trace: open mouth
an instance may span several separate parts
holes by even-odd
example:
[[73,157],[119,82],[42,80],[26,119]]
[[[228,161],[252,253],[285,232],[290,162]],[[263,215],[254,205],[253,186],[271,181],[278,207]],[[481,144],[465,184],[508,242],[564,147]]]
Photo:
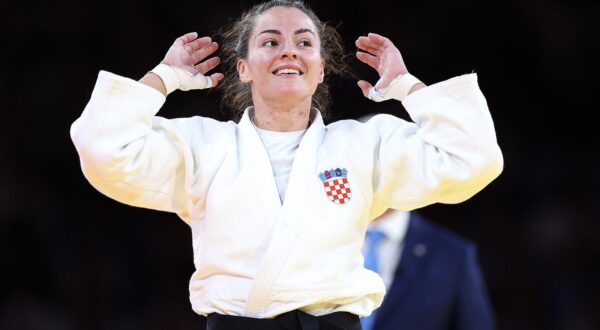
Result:
[[278,76],[291,75],[296,75],[300,76],[303,75],[303,72],[299,70],[295,69],[285,68],[286,69],[281,69],[273,71],[273,74]]

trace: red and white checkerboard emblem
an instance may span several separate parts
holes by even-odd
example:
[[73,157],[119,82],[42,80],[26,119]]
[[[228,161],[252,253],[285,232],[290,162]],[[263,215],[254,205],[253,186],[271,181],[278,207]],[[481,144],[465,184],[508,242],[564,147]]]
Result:
[[336,169],[331,169],[319,174],[319,176],[323,182],[324,187],[327,197],[333,202],[337,204],[345,204],[350,200],[352,195],[350,186],[347,177],[347,170],[338,168]]
[[332,201],[337,204],[344,204],[351,199],[351,190],[347,178],[335,178],[324,182],[325,191],[328,198]]

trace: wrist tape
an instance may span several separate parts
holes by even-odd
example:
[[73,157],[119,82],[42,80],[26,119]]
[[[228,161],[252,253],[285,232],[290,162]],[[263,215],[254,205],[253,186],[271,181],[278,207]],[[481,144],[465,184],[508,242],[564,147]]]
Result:
[[164,84],[168,94],[177,89],[185,91],[193,89],[203,89],[212,87],[212,81],[209,77],[202,74],[201,73],[193,74],[183,69],[165,64],[161,63],[149,72],[154,73],[160,77]]
[[409,73],[397,76],[386,88],[380,88],[372,87],[368,92],[368,98],[376,102],[380,102],[391,99],[395,99],[401,101],[407,96],[411,89],[414,85],[421,82],[420,80]]

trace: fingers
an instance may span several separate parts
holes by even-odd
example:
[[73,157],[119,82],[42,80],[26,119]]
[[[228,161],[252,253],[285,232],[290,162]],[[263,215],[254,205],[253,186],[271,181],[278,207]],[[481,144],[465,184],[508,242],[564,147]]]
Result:
[[191,53],[206,46],[210,44],[212,40],[211,38],[206,36],[207,37],[198,38],[191,41],[185,44],[184,46],[189,53]]
[[368,53],[360,51],[356,53],[357,58],[362,62],[370,66],[376,70],[379,68],[379,64],[380,64],[379,58]]
[[356,41],[356,46],[363,50],[364,50],[370,53],[378,56],[384,52],[388,47],[395,47],[389,39],[378,34],[370,33],[366,36],[360,36]]
[[209,76],[209,79],[210,77],[212,83],[212,87],[215,87],[218,83],[218,82],[224,78],[224,75],[221,73],[215,73]]
[[374,33],[369,33],[368,36],[367,36],[370,41],[377,45],[386,47],[387,46],[392,43],[389,39],[378,34]]
[[368,97],[369,90],[372,88],[372,85],[368,82],[364,80],[361,80],[357,82],[357,83],[362,92],[365,97]]
[[186,44],[193,40],[197,38],[198,34],[195,32],[190,32],[176,39],[176,43],[182,44],[180,45]]
[[205,61],[194,66],[196,70],[203,74],[204,76],[209,71],[215,68],[220,62],[220,61],[219,57],[213,57]]
[[218,49],[218,45],[215,41],[210,43],[205,45],[205,46],[194,52],[190,54],[192,62],[193,63],[197,63],[203,60]]
[[383,51],[380,46],[372,41],[367,37],[362,36],[357,39],[355,43],[358,48],[362,50],[370,53],[374,55],[379,56],[381,55]]

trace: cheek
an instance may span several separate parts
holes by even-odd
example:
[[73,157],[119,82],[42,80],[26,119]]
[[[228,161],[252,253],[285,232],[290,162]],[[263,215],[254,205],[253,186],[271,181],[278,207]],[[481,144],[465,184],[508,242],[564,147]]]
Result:
[[259,67],[263,67],[268,64],[273,60],[273,56],[266,51],[254,51],[249,57],[249,62],[254,65],[252,66]]
[[270,73],[268,69],[269,69],[270,65],[271,62],[267,56],[261,55],[256,54],[256,55],[249,59],[249,68],[251,72],[251,73],[256,79],[260,76],[264,76]]
[[321,55],[318,53],[317,53],[307,58],[309,60],[314,71],[315,72],[320,75],[323,71],[323,67],[322,65],[323,61]]

